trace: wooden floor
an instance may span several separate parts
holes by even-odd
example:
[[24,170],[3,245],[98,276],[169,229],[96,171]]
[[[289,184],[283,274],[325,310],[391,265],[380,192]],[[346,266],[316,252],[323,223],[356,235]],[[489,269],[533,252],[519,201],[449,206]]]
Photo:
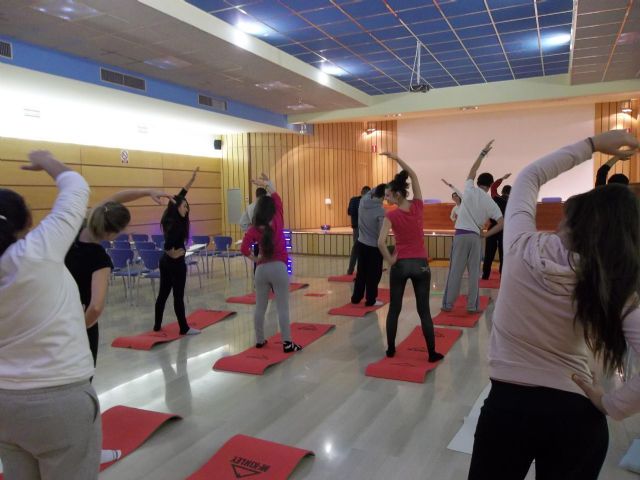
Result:
[[[467,329],[441,365],[421,385],[365,377],[365,366],[385,355],[384,321],[388,306],[360,320],[327,315],[328,308],[348,302],[351,284],[327,282],[326,276],[346,271],[347,258],[294,257],[294,280],[311,283],[309,288],[291,294],[291,320],[335,324],[336,328],[292,358],[269,369],[262,377],[211,371],[217,358],[244,350],[254,343],[252,319],[253,306],[225,304],[226,296],[245,294],[252,288],[241,259],[237,259],[231,280],[226,280],[219,262],[212,278],[205,279],[201,290],[195,276],[189,277],[187,311],[202,308],[237,310],[238,315],[204,330],[201,335],[158,346],[148,352],[111,348],[113,338],[152,328],[154,300],[149,286],[143,283],[137,306],[124,301],[122,283],[112,285],[106,310],[102,318],[99,360],[94,383],[104,410],[118,404],[180,414],[184,419],[166,425],[134,453],[100,475],[103,480],[182,480],[203,465],[230,436],[241,433],[312,450],[317,455],[303,461],[291,478],[315,480],[364,480],[465,479],[471,456],[445,449],[488,381],[486,355],[490,326],[485,314],[476,328]],[[601,479],[631,479],[637,477],[616,467],[633,438],[640,436],[640,423],[634,419],[619,423],[610,421],[611,445]],[[397,334],[400,341],[418,324],[413,293],[409,287]],[[446,268],[433,268],[431,312],[437,314],[446,277]],[[267,336],[276,332],[277,320],[273,303],[267,317]],[[174,321],[171,298],[165,313],[165,322]],[[305,292],[328,292],[324,298],[304,297]],[[385,273],[381,285],[389,284]]]

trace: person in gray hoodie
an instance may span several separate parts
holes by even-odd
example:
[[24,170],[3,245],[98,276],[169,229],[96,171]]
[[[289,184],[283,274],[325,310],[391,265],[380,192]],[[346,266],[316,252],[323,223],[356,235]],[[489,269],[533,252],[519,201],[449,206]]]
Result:
[[358,238],[357,242],[358,260],[358,266],[351,303],[358,304],[366,295],[365,306],[383,305],[381,301],[377,303],[378,285],[382,275],[383,259],[377,245],[379,235],[385,215],[385,211],[382,205],[385,194],[386,184],[380,184],[376,188],[365,193],[361,198],[358,210]]

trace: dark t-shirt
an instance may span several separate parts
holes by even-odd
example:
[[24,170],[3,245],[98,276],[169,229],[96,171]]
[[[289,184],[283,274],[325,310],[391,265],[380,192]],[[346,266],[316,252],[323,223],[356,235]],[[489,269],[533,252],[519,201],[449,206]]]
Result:
[[352,228],[358,228],[358,213],[361,196],[357,196],[351,198],[348,205],[348,209],[347,213],[351,218],[351,222]]
[[102,246],[98,244],[81,242],[77,237],[65,258],[65,264],[77,283],[80,295],[81,301],[85,310],[89,306],[91,299],[92,274],[96,271],[105,268],[113,269],[112,261]]
[[[177,249],[186,249],[185,245],[188,235],[187,224],[186,220],[179,219],[175,221],[169,222],[163,226],[164,242],[164,250]],[[176,197],[176,201],[179,201],[179,197],[186,198],[187,191],[183,188]]]

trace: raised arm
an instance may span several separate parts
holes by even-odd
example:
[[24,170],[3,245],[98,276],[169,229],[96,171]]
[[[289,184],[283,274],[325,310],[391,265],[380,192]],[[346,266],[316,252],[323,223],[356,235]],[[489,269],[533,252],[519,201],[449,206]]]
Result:
[[[505,218],[504,238],[505,248],[509,248],[520,233],[536,231],[536,210],[538,194],[541,186],[566,171],[591,158],[594,151],[615,155],[620,155],[627,158],[632,152],[638,148],[638,140],[623,130],[612,130],[562,148],[530,164],[519,174],[514,183],[507,207]],[[619,150],[626,147],[632,150]]]
[[44,151],[34,151],[29,154],[30,165],[20,167],[25,170],[38,171],[44,171],[56,180],[59,192],[51,211],[40,223],[37,227],[28,234],[25,239],[27,243],[29,254],[33,253],[39,257],[59,262],[63,262],[71,244],[79,232],[86,213],[89,195],[89,186],[82,176],[70,169],[54,158],[50,152]]
[[161,199],[166,197],[171,202],[175,202],[173,196],[160,190],[154,189],[131,189],[121,191],[102,201],[98,205],[109,202],[114,202],[124,204],[146,197],[150,197],[157,204],[162,204]]
[[193,171],[192,176],[185,186],[183,188],[184,194],[186,194],[193,184],[199,171],[200,167],[195,167],[197,168]]
[[441,179],[443,183],[453,190],[459,197],[461,200],[463,197],[463,196],[462,192],[453,185],[443,178],[444,179]]
[[411,180],[411,185],[413,193],[413,199],[422,199],[422,195],[420,185],[417,176],[413,170],[408,164],[395,154],[390,152],[384,152],[380,154],[391,158],[397,162],[403,170],[407,171]]
[[625,155],[611,157],[608,161],[599,168],[596,175],[596,181],[595,186],[601,186],[606,185],[607,181],[607,177],[610,170],[619,160],[624,160],[628,159],[629,155],[625,154]]
[[498,196],[498,189],[500,185],[501,185],[503,181],[510,177],[511,173],[507,173],[502,177],[496,180],[491,186],[490,191],[491,197],[495,197]]
[[276,192],[275,186],[268,176],[263,172],[260,177],[251,181],[254,185],[265,188],[268,194],[271,194]]
[[479,168],[483,160],[488,154],[491,151],[494,140],[491,140],[481,151],[479,155],[473,164],[470,170],[468,175],[467,180],[475,180],[476,175]]

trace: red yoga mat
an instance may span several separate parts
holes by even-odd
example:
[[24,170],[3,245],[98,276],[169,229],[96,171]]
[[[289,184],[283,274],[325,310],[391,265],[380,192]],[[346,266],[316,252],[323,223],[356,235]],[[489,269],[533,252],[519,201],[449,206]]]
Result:
[[480,278],[479,283],[479,288],[499,289],[500,287],[500,282],[501,280],[499,276],[495,277],[493,277],[485,280]]
[[[103,449],[118,449],[122,451],[122,455],[118,461],[137,449],[142,444],[157,430],[166,422],[171,419],[180,419],[181,417],[177,415],[145,410],[124,406],[115,406],[106,411],[102,415]],[[101,471],[111,466],[115,462],[111,462],[100,465]]]
[[[376,306],[364,306],[364,300],[357,304],[353,304],[350,302],[342,306],[333,308],[328,311],[329,315],[334,315],[358,317],[362,317],[371,312],[377,310],[384,305]],[[387,303],[390,301],[390,293],[389,289],[383,288],[379,288],[377,300]]]
[[[216,370],[262,375],[269,366],[273,365],[289,358],[294,353],[284,353],[282,347],[281,334],[279,333],[269,338],[265,346],[259,349],[255,347],[250,348],[238,354],[221,358],[214,364],[213,369]],[[310,344],[324,335],[336,325],[329,324],[322,324],[300,323],[291,323],[291,335],[294,342],[304,347]]]
[[[159,332],[149,331],[133,336],[119,337],[112,342],[112,347],[129,348],[140,350],[149,350],[156,344],[169,342],[182,337],[179,332],[179,326],[176,321],[162,328]],[[188,316],[187,320],[190,326],[199,329],[203,329],[237,313],[233,311],[224,311],[202,310],[195,311]]]
[[[451,312],[446,312],[442,311],[432,319],[435,325],[443,325],[461,327],[474,327],[481,317],[482,313],[468,313],[466,309],[466,296],[459,296],[455,303]],[[485,310],[489,304],[490,298],[486,296],[480,296],[479,301],[479,307],[481,310]]]
[[[256,294],[257,293],[253,292],[242,296],[230,297],[226,299],[226,303],[235,303],[252,305],[256,303]],[[308,287],[309,284],[303,283],[290,283],[289,287],[289,291],[292,292],[304,288]],[[275,298],[275,294],[271,291],[269,294],[269,299],[271,300]]]
[[[420,383],[424,382],[427,372],[436,368],[439,362],[433,363],[428,362],[427,350],[421,327],[417,326],[409,336],[398,345],[395,356],[391,358],[386,357],[379,361],[368,365],[365,372],[367,376]],[[436,350],[440,353],[447,354],[463,332],[457,329],[435,328]]]
[[186,479],[189,480],[236,480],[242,478],[255,478],[261,480],[284,480],[288,479],[296,467],[303,458],[315,454],[311,451],[297,448],[243,435],[236,435],[226,442],[204,466]]
[[355,273],[350,275],[346,274],[344,275],[330,276],[328,277],[328,281],[333,282],[346,282],[346,283],[354,281],[356,277]]

